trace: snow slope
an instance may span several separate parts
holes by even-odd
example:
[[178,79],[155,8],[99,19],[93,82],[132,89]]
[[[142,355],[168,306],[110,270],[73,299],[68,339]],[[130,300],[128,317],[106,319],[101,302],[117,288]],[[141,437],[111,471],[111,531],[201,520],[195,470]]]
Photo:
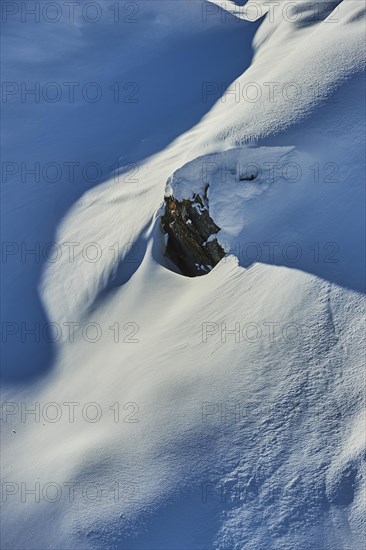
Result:
[[[101,183],[84,193],[83,183],[23,186],[17,175],[4,188],[6,241],[35,242],[77,243],[73,257],[63,252],[56,262],[25,263],[16,253],[5,265],[6,321],[52,323],[59,332],[58,342],[21,340],[21,334],[8,335],[5,343],[3,452],[3,547],[7,549],[202,549],[361,550],[365,546],[364,325],[364,83],[362,79],[364,8],[359,1],[291,3],[298,20],[283,14],[284,1],[255,23],[234,17],[211,4],[205,21],[201,2],[139,2],[141,22],[125,34],[104,22],[92,28],[84,23],[57,25],[56,44],[35,67],[46,81],[54,69],[60,79],[83,63],[86,81],[97,66],[102,83],[134,78],[145,92],[137,105],[83,105],[31,106],[27,103],[6,105],[10,160],[45,159],[96,159],[105,166],[122,155],[125,166],[118,178],[106,169]],[[210,213],[221,228],[219,239],[230,254],[205,277],[189,279],[180,275],[164,256],[164,240],[158,219],[165,191],[187,198],[209,183]],[[18,61],[14,35],[23,44],[29,28],[8,28],[7,46]],[[38,47],[49,43],[49,26],[33,28]],[[40,406],[40,419],[22,416],[22,404]],[[24,138],[9,125],[12,119],[25,126]],[[70,51],[77,56],[69,68],[55,59],[65,60]],[[239,179],[248,169],[257,175],[252,182]],[[37,487],[39,502],[25,490]],[[70,421],[70,403],[75,403],[75,421]],[[254,58],[248,46],[253,39]]]

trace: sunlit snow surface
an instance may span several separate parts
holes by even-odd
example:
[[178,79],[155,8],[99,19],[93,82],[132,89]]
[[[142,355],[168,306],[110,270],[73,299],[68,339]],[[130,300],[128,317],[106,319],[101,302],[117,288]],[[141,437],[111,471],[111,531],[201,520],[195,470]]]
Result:
[[[138,83],[139,100],[136,104],[114,103],[111,91],[99,102],[22,103],[15,95],[4,104],[5,159],[9,162],[98,162],[103,168],[103,181],[93,185],[82,181],[36,182],[10,174],[3,186],[4,241],[27,244],[56,242],[64,251],[55,262],[26,260],[14,252],[4,264],[4,319],[20,329],[4,341],[3,396],[3,547],[7,549],[82,549],[359,550],[365,547],[364,322],[364,88],[362,70],[364,30],[363,5],[360,1],[281,3],[255,22],[245,20],[241,9],[226,1],[226,8],[239,18],[208,2],[138,1],[138,23],[114,25],[108,12],[94,25],[83,20],[28,24],[13,16],[4,27],[5,81],[99,82],[105,91],[117,81]],[[206,277],[185,278],[166,260],[159,218],[165,192],[187,199],[208,186],[210,213],[221,229],[217,237],[229,253]],[[61,329],[58,343],[22,337],[21,322],[28,328],[36,323]],[[40,403],[40,419],[21,416],[22,403],[31,408]],[[25,492],[39,487],[40,499]],[[76,243],[70,256],[64,243]],[[113,170],[117,161],[121,168],[118,178]],[[75,404],[73,422],[70,416],[70,402]]]

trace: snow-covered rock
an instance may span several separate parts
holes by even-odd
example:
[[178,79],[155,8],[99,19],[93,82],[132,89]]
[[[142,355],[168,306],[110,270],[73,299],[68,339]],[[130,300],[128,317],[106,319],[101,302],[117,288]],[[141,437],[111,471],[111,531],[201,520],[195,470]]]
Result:
[[208,185],[202,195],[194,194],[192,199],[184,199],[178,202],[173,195],[165,197],[165,207],[162,219],[162,227],[167,236],[166,254],[179,268],[183,274],[190,276],[202,275],[209,272],[223,257],[225,253],[223,249],[218,243],[216,235],[220,229],[210,217],[207,193]]

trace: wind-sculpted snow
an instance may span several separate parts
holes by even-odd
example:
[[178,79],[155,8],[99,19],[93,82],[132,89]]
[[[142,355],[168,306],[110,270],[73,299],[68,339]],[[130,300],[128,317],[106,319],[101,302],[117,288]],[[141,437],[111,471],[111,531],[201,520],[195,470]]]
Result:
[[[98,105],[95,110],[75,106],[72,113],[48,111],[60,132],[51,145],[62,154],[101,162],[123,157],[119,175],[106,171],[102,182],[85,189],[64,184],[55,189],[24,191],[16,177],[8,193],[8,219],[18,208],[28,212],[21,230],[36,238],[43,232],[57,244],[78,243],[72,262],[69,255],[37,266],[26,281],[28,264],[18,264],[9,288],[9,302],[20,292],[42,302],[41,323],[52,323],[62,334],[52,346],[44,338],[29,347],[19,345],[18,385],[12,385],[12,370],[5,371],[3,439],[4,549],[23,549],[234,550],[361,550],[365,545],[364,340],[364,83],[361,73],[364,22],[358,1],[320,3],[320,17],[314,21],[312,2],[291,2],[290,21],[281,11],[285,1],[254,22],[242,20],[211,3],[205,23],[200,2],[149,2],[141,24],[125,35],[105,24],[91,28],[75,25],[72,32],[80,58],[74,65],[69,56],[70,40],[56,52],[61,65],[41,64],[50,81],[53,69],[64,79],[63,65],[98,67],[112,78],[117,69],[140,84],[142,102],[117,112]],[[165,241],[160,222],[165,192],[183,200],[208,187],[210,214],[220,230],[217,237],[228,254],[205,276],[189,279],[174,270],[164,255]],[[31,158],[43,152],[52,129],[43,121],[25,154]],[[37,350],[49,345],[42,369],[36,370]],[[33,123],[41,113],[24,104],[21,111]],[[94,262],[84,253],[91,242],[101,253]],[[9,240],[22,238],[18,226],[9,222]],[[48,31],[34,28],[40,44],[48,43]],[[33,409],[38,402],[40,414],[24,416],[24,404]],[[11,320],[22,322],[23,303]],[[10,132],[13,148],[24,145]],[[57,26],[57,38],[62,41],[64,27]],[[243,11],[227,0],[225,8]],[[178,83],[170,86],[169,70]],[[39,490],[39,500],[26,491]],[[7,339],[16,348],[16,334]],[[71,421],[69,404],[76,403]],[[292,21],[295,11],[302,17]]]
[[[37,290],[43,272],[50,263],[46,257],[55,255],[49,246],[57,240],[68,212],[84,204],[83,193],[112,178],[116,189],[120,172],[129,198],[143,191],[141,174],[148,158],[167,147],[169,143],[196,124],[217,100],[213,97],[202,102],[202,83],[206,81],[230,82],[249,65],[252,57],[251,41],[256,29],[254,25],[238,25],[231,16],[223,26],[219,17],[202,18],[203,5],[199,2],[141,0],[136,3],[105,1],[95,3],[101,12],[101,19],[95,23],[96,8],[92,6],[85,12],[80,1],[75,7],[73,18],[69,13],[69,5],[59,0],[58,5],[64,18],[52,23],[56,8],[47,3],[48,9],[37,18],[37,7],[41,11],[41,3],[33,2],[36,15],[31,15],[32,7],[20,2],[3,3],[3,117],[6,130],[3,153],[3,239],[10,247],[6,265],[2,264],[4,319],[22,325],[47,324],[49,320],[45,305],[40,301]],[[119,257],[119,251],[109,251],[109,246],[124,238],[117,225],[106,232],[107,250],[101,262],[95,262],[93,272],[98,274],[92,284],[73,285],[73,272],[87,279],[88,262],[83,258],[83,248],[73,228],[68,236],[69,247],[64,246],[55,266],[62,285],[56,284],[57,292],[63,293],[62,286],[67,280],[71,305],[62,297],[59,309],[75,307],[78,314],[86,301],[92,300],[99,288],[99,276],[103,286],[108,279],[108,271]],[[21,346],[9,341],[4,351],[4,379],[33,379],[48,372],[56,360],[54,347],[45,341],[42,346],[28,337]],[[121,253],[149,221],[162,193],[159,187],[156,200],[138,206],[142,216],[126,216],[123,211],[125,200],[116,213],[126,232],[131,227],[130,240],[121,244]],[[82,226],[90,229],[89,238],[104,245],[100,228],[88,222]],[[112,214],[98,210],[98,216],[106,216],[106,230]],[[22,242],[27,250],[36,250],[36,258],[22,250]],[[232,52],[241,50],[242,56],[231,56]],[[140,209],[148,212],[147,219]]]
[[[326,101],[334,102],[334,95],[339,87],[363,71],[364,44],[364,19],[360,17],[360,2],[348,0],[341,3],[324,21],[318,12],[324,3],[313,1],[313,25],[298,28],[301,20],[309,17],[307,9],[309,2],[296,2],[295,6],[288,2],[276,4],[261,25],[253,41],[255,52],[254,62],[240,77],[233,82],[212,110],[208,130],[210,134],[214,117],[217,117],[216,124],[220,128],[218,139],[225,139],[233,146],[247,141],[274,135],[301,121]],[[295,17],[288,12],[292,9],[299,11]],[[354,17],[352,32],[348,22]],[[204,140],[209,138],[202,128]],[[327,7],[333,3],[326,2]]]

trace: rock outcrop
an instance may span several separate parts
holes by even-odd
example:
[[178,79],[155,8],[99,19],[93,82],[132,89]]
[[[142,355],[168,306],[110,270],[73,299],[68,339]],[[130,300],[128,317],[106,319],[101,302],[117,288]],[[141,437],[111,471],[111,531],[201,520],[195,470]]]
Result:
[[224,256],[225,252],[214,236],[221,229],[214,222],[210,216],[208,207],[207,186],[203,195],[195,194],[192,199],[176,200],[173,195],[165,197],[165,211],[162,217],[162,223],[163,231],[168,235],[166,250],[166,254],[177,266],[183,274],[192,277],[203,275],[210,271]]

